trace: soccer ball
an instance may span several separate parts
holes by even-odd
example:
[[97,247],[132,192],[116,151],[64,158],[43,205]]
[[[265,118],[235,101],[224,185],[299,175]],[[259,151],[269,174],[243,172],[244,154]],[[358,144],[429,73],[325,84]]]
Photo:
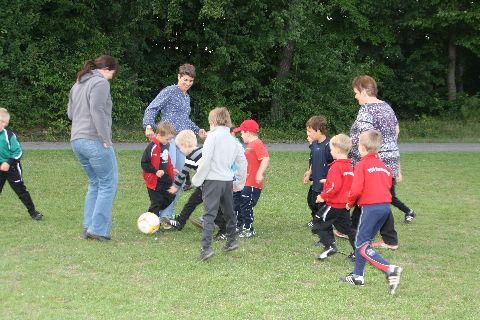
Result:
[[140,216],[137,221],[137,226],[140,231],[145,234],[151,234],[155,232],[159,229],[160,225],[160,220],[158,216],[153,213],[149,212],[146,212],[141,215]]

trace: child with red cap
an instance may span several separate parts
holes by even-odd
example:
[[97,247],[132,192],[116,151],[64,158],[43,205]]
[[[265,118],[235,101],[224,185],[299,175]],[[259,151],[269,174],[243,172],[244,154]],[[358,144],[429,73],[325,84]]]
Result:
[[249,238],[255,236],[256,232],[253,226],[254,216],[253,209],[258,201],[262,190],[264,186],[264,174],[269,162],[269,155],[265,146],[258,136],[259,128],[258,123],[254,120],[249,119],[242,122],[240,126],[232,131],[235,132],[241,132],[242,141],[246,144],[245,153],[248,165],[247,168],[247,176],[245,186],[241,192],[241,196],[240,215],[237,220],[237,224],[240,229],[239,238]]

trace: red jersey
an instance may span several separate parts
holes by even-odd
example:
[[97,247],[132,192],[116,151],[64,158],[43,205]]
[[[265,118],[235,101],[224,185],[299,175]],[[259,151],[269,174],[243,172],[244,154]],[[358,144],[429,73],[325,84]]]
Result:
[[257,188],[262,189],[264,185],[263,180],[259,185],[256,181],[256,175],[258,171],[261,162],[264,158],[269,157],[268,151],[267,150],[263,143],[260,139],[256,139],[248,144],[245,150],[245,154],[248,164],[247,169],[247,173],[246,182],[245,186],[248,186]]
[[[162,144],[154,137],[153,137],[145,150],[141,161],[141,165],[143,170],[143,176],[146,183],[147,188],[154,190],[157,188],[157,183],[161,183],[168,186],[172,184],[174,177],[174,170],[168,150],[167,146]],[[160,178],[156,177],[156,173],[159,169],[164,170],[165,174]]]
[[328,172],[324,186],[323,191],[320,195],[330,207],[341,209],[344,209],[348,200],[348,197],[354,175],[353,169],[349,159],[337,159],[331,163]]
[[384,165],[377,153],[369,153],[360,160],[355,167],[354,172],[354,177],[348,199],[348,205],[351,209],[357,200],[357,205],[361,207],[365,205],[385,203],[391,203],[391,194],[390,190],[392,183],[392,171]]

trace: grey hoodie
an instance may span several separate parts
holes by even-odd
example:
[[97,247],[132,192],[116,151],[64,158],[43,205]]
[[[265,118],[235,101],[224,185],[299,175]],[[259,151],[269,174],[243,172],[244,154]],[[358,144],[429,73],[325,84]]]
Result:
[[112,101],[110,93],[110,86],[109,81],[104,78],[101,73],[96,70],[92,70],[92,72],[84,75],[80,80],[75,83],[70,91],[68,107],[68,118],[72,120],[71,137],[71,141],[82,138],[87,139],[98,140],[110,146],[112,145],[112,132],[111,128],[112,122]]

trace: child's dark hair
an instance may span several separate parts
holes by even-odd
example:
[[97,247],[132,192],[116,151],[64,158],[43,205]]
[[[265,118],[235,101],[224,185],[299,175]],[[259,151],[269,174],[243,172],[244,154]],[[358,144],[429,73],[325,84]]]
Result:
[[77,81],[81,79],[85,74],[90,73],[91,73],[92,69],[101,69],[106,68],[109,70],[115,70],[114,77],[118,74],[119,67],[118,63],[116,59],[108,55],[102,55],[100,56],[94,60],[89,60],[85,61],[82,71],[81,69],[77,74]]
[[313,116],[307,121],[306,126],[308,128],[310,128],[316,131],[319,130],[322,134],[327,135],[327,121],[325,117],[326,116],[321,115],[319,116]]

